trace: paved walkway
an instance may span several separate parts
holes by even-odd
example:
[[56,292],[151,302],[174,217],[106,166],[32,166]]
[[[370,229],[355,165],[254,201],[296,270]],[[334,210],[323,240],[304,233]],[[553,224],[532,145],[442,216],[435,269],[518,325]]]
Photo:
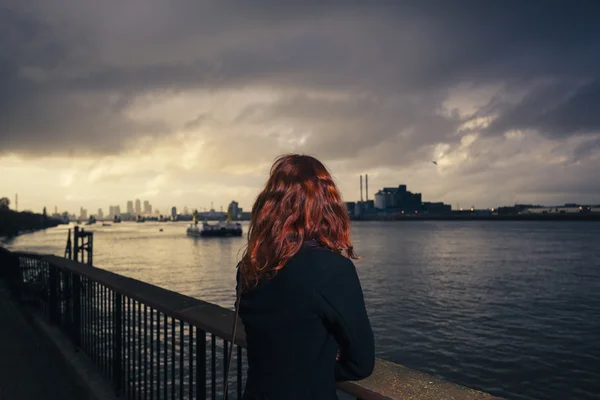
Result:
[[88,390],[82,386],[67,365],[64,359],[38,328],[34,326],[13,299],[4,281],[0,278],[0,400],[71,400],[89,399]]

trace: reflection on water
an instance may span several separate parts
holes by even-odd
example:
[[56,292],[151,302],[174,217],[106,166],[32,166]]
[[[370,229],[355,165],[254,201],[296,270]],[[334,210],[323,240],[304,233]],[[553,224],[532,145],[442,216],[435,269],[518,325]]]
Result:
[[[600,223],[511,222],[426,222],[384,223],[367,222],[353,224],[354,245],[363,258],[357,264],[376,337],[378,356],[511,399],[593,399],[600,390],[600,348],[597,344],[600,324]],[[192,239],[185,236],[185,223],[117,223],[109,227],[94,226],[95,265],[227,307],[233,307],[236,264],[245,244],[245,238]],[[63,255],[66,239],[66,227],[60,227],[16,238],[8,247]]]

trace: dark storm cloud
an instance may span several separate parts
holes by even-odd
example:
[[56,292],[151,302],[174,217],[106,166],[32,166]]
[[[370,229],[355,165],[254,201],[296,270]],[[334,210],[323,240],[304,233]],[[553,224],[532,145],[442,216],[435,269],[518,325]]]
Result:
[[[518,82],[542,76],[587,76],[597,74],[600,56],[598,49],[599,30],[590,7],[600,7],[588,2],[589,7],[567,7],[565,2],[538,2],[534,1],[519,5],[513,2],[496,3],[462,2],[463,7],[437,2],[419,7],[374,3],[369,7],[338,3],[338,8],[317,6],[289,7],[286,3],[263,11],[257,6],[231,10],[213,10],[222,24],[211,24],[215,30],[204,36],[206,29],[179,28],[198,41],[185,63],[165,59],[152,63],[130,65],[105,66],[75,77],[68,83],[84,89],[143,89],[186,88],[192,85],[214,87],[235,87],[246,83],[288,85],[305,88],[322,86],[345,90],[376,90],[385,93],[408,91],[415,93],[443,88],[461,81],[486,82]],[[206,22],[200,6],[190,15],[199,15],[198,27]],[[154,50],[157,56],[166,49],[158,47]],[[270,2],[258,2],[265,7]]]
[[159,120],[148,123],[136,123],[121,113],[132,98],[124,91],[110,95],[94,92],[73,90],[68,86],[61,86],[61,81],[51,77],[64,63],[74,61],[68,38],[62,43],[52,27],[24,15],[2,8],[0,12],[0,107],[0,153],[13,152],[25,155],[48,154],[60,154],[81,155],[93,153],[110,153],[120,151],[128,139],[141,135],[150,135],[169,132]]
[[[600,136],[586,140],[580,144],[574,149],[572,158],[574,163],[576,162],[584,160],[596,153],[600,150]],[[597,176],[597,172],[595,175]]]
[[488,131],[496,134],[505,132],[510,129],[535,130],[550,138],[559,138],[576,135],[587,135],[600,132],[600,114],[597,109],[600,104],[600,80],[594,80],[591,82],[582,84],[576,82],[569,84],[562,82],[547,84],[530,92],[522,101],[512,105],[499,105],[491,109],[500,115],[489,128]]
[[[457,141],[454,133],[462,120],[456,116],[437,115],[430,108],[431,104],[437,104],[443,100],[433,96],[407,97],[351,96],[340,98],[326,98],[300,94],[283,98],[271,105],[251,106],[241,112],[236,121],[242,124],[280,122],[295,128],[295,134],[299,137],[306,136],[306,144],[302,149],[309,153],[327,154],[334,159],[354,159],[361,154],[360,160],[354,161],[364,167],[372,167],[382,163],[389,166],[408,163],[423,155],[415,153],[415,149],[443,141]],[[364,153],[376,149],[377,157],[372,159]],[[377,148],[384,142],[392,150],[388,152]]]
[[37,154],[68,153],[72,155],[104,154],[118,152],[133,138],[145,135],[151,136],[168,133],[169,129],[163,122],[159,121],[141,123],[133,121],[117,111],[120,107],[105,96],[98,97],[79,93],[64,93],[36,91],[27,95],[20,93],[3,109],[2,128],[0,143],[0,151],[13,151],[26,155]]
[[[334,157],[347,157],[365,146],[376,147],[400,137],[406,159],[418,149],[441,140],[452,142],[460,138],[452,134],[461,120],[455,116],[442,116],[440,109],[449,89],[465,81],[473,85],[498,84],[521,88],[531,86],[533,80],[543,78],[552,84],[528,94],[520,104],[493,103],[486,108],[499,117],[489,129],[492,134],[525,127],[555,138],[597,131],[599,121],[593,105],[598,104],[600,71],[600,24],[596,23],[600,5],[595,1],[502,1],[315,2],[252,1],[239,3],[184,1],[128,1],[118,5],[65,0],[24,5],[12,0],[0,0],[0,152],[39,153],[69,150],[115,154],[137,135],[167,135],[172,128],[166,122],[132,120],[126,109],[142,93],[171,93],[193,89],[221,90],[248,87],[266,87],[296,93],[313,90],[327,90],[346,99],[329,101],[309,96],[282,96],[281,103],[258,109],[264,118],[283,119],[315,133],[307,139],[307,149],[324,149]],[[188,121],[188,128],[202,121]]]

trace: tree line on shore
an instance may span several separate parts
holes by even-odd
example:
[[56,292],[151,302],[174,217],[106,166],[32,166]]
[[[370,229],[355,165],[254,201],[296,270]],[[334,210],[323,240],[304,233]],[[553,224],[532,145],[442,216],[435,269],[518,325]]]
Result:
[[39,214],[27,211],[20,212],[10,209],[10,201],[5,197],[0,198],[0,237],[10,237],[15,236],[21,233],[34,231],[48,228],[56,226],[62,223],[62,221],[51,218],[47,216],[45,207],[43,213]]

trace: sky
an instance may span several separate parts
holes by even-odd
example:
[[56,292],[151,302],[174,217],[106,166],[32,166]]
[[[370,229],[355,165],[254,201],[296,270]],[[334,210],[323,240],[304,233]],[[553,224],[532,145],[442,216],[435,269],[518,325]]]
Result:
[[600,23],[600,2],[536,0],[458,1],[300,1],[98,0],[0,0],[0,197],[19,195],[19,209],[41,210],[43,206],[76,212],[82,205],[91,212],[139,198],[167,213],[171,206],[197,208],[226,206],[233,199],[250,210],[276,155],[295,152],[316,156],[330,169],[346,202],[359,199],[359,174],[369,174],[369,198],[381,187],[407,184],[410,191],[422,193],[424,201],[443,201],[455,207],[485,208],[517,203],[561,204],[567,202],[600,203]]

